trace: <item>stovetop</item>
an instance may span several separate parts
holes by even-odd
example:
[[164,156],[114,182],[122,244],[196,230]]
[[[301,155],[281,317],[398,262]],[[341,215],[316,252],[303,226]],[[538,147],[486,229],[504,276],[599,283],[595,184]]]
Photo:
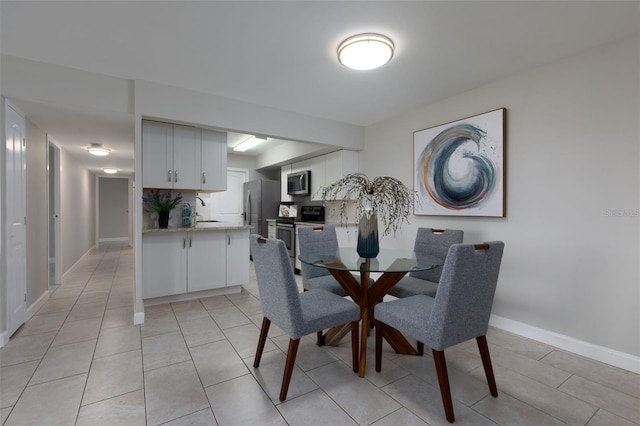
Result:
[[288,224],[292,224],[294,223],[296,218],[294,217],[280,217],[276,218],[276,223]]

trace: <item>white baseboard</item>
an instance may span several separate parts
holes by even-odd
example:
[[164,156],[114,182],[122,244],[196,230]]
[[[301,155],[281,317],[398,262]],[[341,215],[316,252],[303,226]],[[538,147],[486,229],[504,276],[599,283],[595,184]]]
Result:
[[98,246],[94,245],[85,252],[68,270],[63,273],[62,277],[62,281],[64,281],[73,271],[79,267],[79,266],[83,261],[85,257],[89,255],[91,251],[97,247]]
[[496,328],[507,331],[551,345],[561,349],[617,367],[629,371],[640,374],[640,357],[629,354],[609,348],[597,345],[547,330],[542,329],[523,323],[495,315],[491,315],[489,324]]
[[[29,320],[49,299],[50,293],[47,289],[37,300],[26,309],[26,315],[25,322]],[[0,348],[4,347],[9,340],[10,335],[9,337],[6,331],[3,331],[0,335]]]
[[36,301],[28,307],[27,306],[26,314],[27,316],[25,322],[31,318],[49,299],[50,297],[50,293],[48,289],[36,300]]
[[113,242],[128,242],[130,238],[126,237],[117,237],[115,238],[100,238],[98,242],[98,243]]

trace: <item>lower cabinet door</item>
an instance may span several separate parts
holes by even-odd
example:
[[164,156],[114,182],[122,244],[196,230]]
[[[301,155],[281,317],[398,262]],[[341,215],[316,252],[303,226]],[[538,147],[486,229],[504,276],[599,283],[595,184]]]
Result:
[[189,232],[187,241],[188,251],[187,290],[189,292],[207,290],[226,286],[226,253],[227,249],[226,238],[226,234],[224,231],[212,232]]
[[186,233],[151,233],[143,236],[142,251],[142,272],[143,276],[142,289],[142,299],[186,293],[186,266],[187,262]]
[[239,285],[247,285],[249,281],[250,255],[249,238],[249,230],[231,230],[227,232],[227,269],[226,280],[228,286]]

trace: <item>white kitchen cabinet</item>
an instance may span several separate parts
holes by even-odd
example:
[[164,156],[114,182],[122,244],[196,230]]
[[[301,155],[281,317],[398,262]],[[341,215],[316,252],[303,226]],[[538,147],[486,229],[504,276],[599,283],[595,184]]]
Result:
[[226,134],[219,132],[187,126],[143,120],[143,136],[142,140],[143,162],[143,187],[154,188],[208,191],[223,191],[227,189],[226,174],[227,157],[226,152]]
[[173,232],[169,233],[156,233],[143,236],[142,255],[142,272],[143,276],[142,293],[142,298],[151,298],[185,293],[187,289],[187,253],[185,249],[186,241],[186,233],[180,232]]
[[226,262],[226,286],[239,285],[245,285],[249,283],[250,252],[249,241],[249,229],[244,230],[231,230],[227,231]]
[[230,286],[248,284],[249,280],[249,230],[222,230],[220,231],[184,231],[149,233],[143,236],[142,256],[143,270],[142,299],[169,296]]
[[267,219],[267,225],[268,233],[267,238],[276,238],[277,235],[276,230],[276,221]]
[[323,156],[325,160],[325,173],[323,186],[329,185],[350,173],[355,173],[359,171],[358,153],[354,151],[340,150]]
[[293,198],[287,193],[287,175],[292,173],[291,163],[287,165],[281,166],[281,201],[286,202],[292,201]]
[[192,189],[196,190],[200,189],[201,137],[200,129],[193,127],[178,125],[173,125],[173,184],[175,189]]
[[203,129],[202,128],[201,135],[201,190],[206,191],[227,191],[227,137],[226,133]]
[[187,262],[188,266],[187,271],[187,292],[206,290],[223,287],[227,286],[226,277],[226,259],[227,255],[226,232],[187,232]]
[[287,174],[307,170],[311,171],[311,191],[310,199],[313,201],[322,201],[322,189],[350,173],[359,172],[358,153],[354,151],[341,150],[329,154],[323,155],[291,164],[287,165],[281,167],[281,185],[282,201],[291,201],[294,199],[287,194]]
[[142,128],[143,168],[143,186],[149,188],[182,189],[199,189],[200,165],[200,129],[193,127],[183,126],[166,123],[144,120]]
[[142,127],[142,146],[143,156],[142,160],[143,172],[143,186],[151,188],[173,188],[173,125],[165,123],[144,120]]

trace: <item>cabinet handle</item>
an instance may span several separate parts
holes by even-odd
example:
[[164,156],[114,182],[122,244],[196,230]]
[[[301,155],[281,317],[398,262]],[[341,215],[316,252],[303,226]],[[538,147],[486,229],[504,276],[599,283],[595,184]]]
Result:
[[174,182],[178,182],[178,171],[176,171],[178,170],[174,171]]
[[168,172],[168,182],[171,182],[172,180],[172,172],[170,169]]
[[193,247],[192,246],[192,239],[190,236],[189,241],[189,248]]
[[187,239],[183,238],[183,249],[186,248],[186,240]]
[[231,239],[229,234],[228,237],[228,245],[231,245]]
[[202,172],[202,183],[205,184],[206,184],[206,173],[204,172]]

